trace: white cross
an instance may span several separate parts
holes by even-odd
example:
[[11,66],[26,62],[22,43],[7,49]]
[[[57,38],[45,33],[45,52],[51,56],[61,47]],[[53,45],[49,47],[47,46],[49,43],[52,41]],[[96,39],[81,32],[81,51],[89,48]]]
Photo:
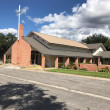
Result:
[[20,11],[21,6],[19,5],[18,17],[18,41],[19,39],[19,31],[20,19],[21,9]]

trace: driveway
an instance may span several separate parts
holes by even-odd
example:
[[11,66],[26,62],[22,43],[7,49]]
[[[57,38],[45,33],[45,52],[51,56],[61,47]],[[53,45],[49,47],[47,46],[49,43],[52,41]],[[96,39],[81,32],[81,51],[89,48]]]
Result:
[[110,110],[110,81],[104,80],[94,79],[86,77],[80,77],[82,76],[64,74],[56,73],[45,72],[39,71],[35,71],[17,70],[0,67],[0,104],[1,110],[51,110]]

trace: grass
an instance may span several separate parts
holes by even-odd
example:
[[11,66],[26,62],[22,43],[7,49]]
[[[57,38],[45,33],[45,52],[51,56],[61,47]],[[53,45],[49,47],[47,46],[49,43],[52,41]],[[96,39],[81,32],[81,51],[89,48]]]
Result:
[[110,74],[102,72],[93,72],[80,70],[76,70],[62,69],[52,69],[50,70],[46,70],[49,72],[56,72],[60,73],[73,74],[77,75],[90,76],[97,77],[106,78],[110,78]]

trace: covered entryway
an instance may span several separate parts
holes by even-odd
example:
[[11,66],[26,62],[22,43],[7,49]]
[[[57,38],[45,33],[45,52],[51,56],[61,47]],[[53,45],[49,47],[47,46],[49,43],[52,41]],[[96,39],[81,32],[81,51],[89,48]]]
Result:
[[31,51],[31,64],[34,65],[41,65],[41,53],[37,51]]

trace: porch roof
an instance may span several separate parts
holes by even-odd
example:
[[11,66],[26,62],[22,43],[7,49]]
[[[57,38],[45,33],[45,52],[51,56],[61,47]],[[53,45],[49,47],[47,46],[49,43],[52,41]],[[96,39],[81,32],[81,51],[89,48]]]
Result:
[[86,44],[86,46],[90,49],[95,49],[95,50],[99,48],[100,47],[102,47],[106,52],[106,49],[102,43],[95,43],[91,44]]
[[103,52],[99,52],[96,56],[98,56],[104,58],[110,58],[110,51],[101,51]]
[[32,37],[23,37],[23,39],[35,49],[39,51],[41,53],[45,55],[61,56],[77,57],[88,58],[92,58],[93,57],[90,53],[76,52],[72,51],[68,51],[57,49],[51,49],[42,44]]

